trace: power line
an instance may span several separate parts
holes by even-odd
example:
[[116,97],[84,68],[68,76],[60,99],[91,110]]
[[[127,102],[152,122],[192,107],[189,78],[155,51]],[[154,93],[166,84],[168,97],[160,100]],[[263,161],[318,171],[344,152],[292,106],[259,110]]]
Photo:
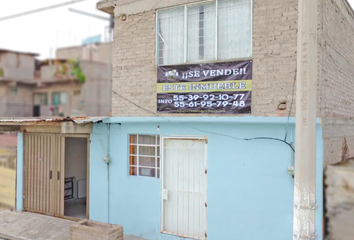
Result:
[[292,98],[289,111],[287,119],[286,130],[284,140],[285,142],[287,139],[288,131],[289,127],[290,117],[292,109],[293,103],[294,103],[295,93],[294,95],[296,82],[297,74],[297,66],[295,69],[295,73],[293,81],[292,92]]
[[285,140],[277,138],[267,137],[262,137],[246,138],[242,138],[236,137],[226,134],[217,133],[200,129],[186,124],[182,124],[165,117],[158,115],[158,114],[143,107],[124,97],[116,92],[117,91],[112,90],[113,93],[124,100],[145,111],[158,117],[162,119],[164,119],[175,124],[182,125],[189,128],[196,130],[200,132],[206,133],[218,136],[221,136],[229,138],[236,140],[245,141],[264,140],[268,140],[281,142],[285,144],[290,147],[293,152],[295,152],[295,150],[292,145]]
[[86,1],[88,0],[75,0],[71,1],[58,4],[32,10],[16,14],[7,16],[5,17],[0,18],[0,21],[8,20],[11,19],[28,15],[44,11],[49,10],[56,8],[65,6],[73,4],[80,2]]
[[111,21],[111,18],[105,17],[95,14],[90,13],[75,9],[71,8],[67,9],[72,12],[84,15],[91,17],[92,17],[103,20],[107,21]]

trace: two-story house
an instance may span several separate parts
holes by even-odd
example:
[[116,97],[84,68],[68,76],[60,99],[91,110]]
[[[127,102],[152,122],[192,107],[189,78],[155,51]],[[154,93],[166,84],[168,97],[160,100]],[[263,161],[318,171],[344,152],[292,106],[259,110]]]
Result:
[[32,116],[32,90],[36,84],[33,80],[35,69],[35,53],[13,51],[6,49],[0,49],[0,92],[1,90],[0,99],[0,117],[5,117],[14,116],[21,117]]
[[[46,127],[45,133],[39,128],[29,133],[26,125],[19,137],[20,146],[25,146],[18,160],[17,209],[40,212],[65,218],[64,181],[67,161],[75,162],[69,156],[73,151],[88,152],[80,161],[87,162],[86,181],[86,217],[93,220],[123,225],[125,234],[154,240],[207,239],[267,239],[278,240],[293,239],[294,182],[293,173],[295,150],[295,98],[297,63],[298,1],[222,0],[201,1],[197,0],[106,0],[98,2],[98,8],[113,15],[115,19],[113,51],[112,117],[103,119],[70,120],[51,127]],[[354,113],[353,102],[354,48],[352,41],[354,34],[354,12],[346,0],[319,0],[317,17],[318,63],[316,154],[316,208],[309,203],[307,208],[316,212],[316,232],[306,232],[303,236],[322,238],[323,210],[322,183],[324,166],[344,160],[353,154],[354,131],[352,121]],[[43,191],[38,187],[30,196],[31,182],[41,171],[29,172],[26,166],[33,163],[35,169],[41,169],[41,163],[53,166],[43,178],[54,188],[47,196],[51,209],[37,204]],[[27,147],[39,149],[40,139],[52,139],[42,150],[59,156],[53,159],[41,153],[31,155]],[[76,133],[85,134],[76,137],[90,139],[76,147],[71,137]],[[22,123],[0,122],[5,125]],[[53,171],[59,177],[53,178]]]
[[[111,78],[111,70],[108,51],[110,44],[102,44],[101,49],[95,52],[94,59],[89,58],[88,50],[82,46],[64,48],[58,49],[57,54],[63,58],[58,59],[38,60],[35,58],[38,54],[2,49],[0,49],[0,117],[24,117],[75,116],[106,116],[110,114],[111,110],[110,98]],[[85,79],[81,81],[72,72],[74,63],[78,66]]]
[[[98,170],[99,162],[92,161],[95,175],[111,174],[107,190],[91,188],[92,193],[90,219],[122,224],[127,233],[152,239],[206,238],[211,239],[291,239],[293,228],[293,201],[294,181],[287,172],[294,165],[293,150],[295,135],[295,93],[296,85],[298,25],[298,1],[218,0],[208,1],[188,0],[174,1],[142,0],[113,1],[107,0],[98,2],[98,8],[115,16],[115,27],[113,55],[112,118],[107,123],[110,127],[96,126],[91,137],[94,143],[103,134],[109,134],[111,163],[108,173]],[[338,162],[353,154],[353,85],[354,48],[352,44],[354,24],[353,11],[346,0],[320,0],[318,4],[317,22],[318,26],[317,149],[317,188],[316,233],[321,239],[323,218],[322,187],[322,168],[328,164]],[[92,203],[100,201],[94,196],[97,191],[104,192],[108,206],[107,211],[99,211]]]

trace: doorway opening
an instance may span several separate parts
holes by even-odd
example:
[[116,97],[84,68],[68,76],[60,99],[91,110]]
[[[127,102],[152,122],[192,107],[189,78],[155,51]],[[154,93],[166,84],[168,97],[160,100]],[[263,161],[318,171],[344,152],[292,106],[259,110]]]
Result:
[[65,137],[65,168],[64,191],[64,216],[69,217],[83,219],[87,218],[87,161],[87,145],[88,139],[84,137]]

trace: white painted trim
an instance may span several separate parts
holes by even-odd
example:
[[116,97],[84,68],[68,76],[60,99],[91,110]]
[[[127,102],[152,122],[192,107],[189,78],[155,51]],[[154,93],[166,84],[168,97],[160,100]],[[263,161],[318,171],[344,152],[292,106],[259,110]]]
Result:
[[[161,164],[161,156],[158,156],[157,152],[157,148],[160,147],[160,152],[161,150],[160,142],[157,142],[157,138],[161,137],[160,136],[159,134],[128,134],[128,174],[129,176],[148,177],[155,178],[159,178],[157,175],[157,170],[161,167],[157,167],[157,159],[160,159],[160,166]],[[139,141],[139,136],[146,136],[146,135],[155,137],[155,144],[140,144]],[[141,166],[140,163],[140,157],[154,158],[155,162],[155,166]],[[141,147],[151,147],[155,148],[155,151],[154,155],[143,155],[139,154],[139,148]],[[155,177],[150,176],[140,175],[139,170],[139,168],[142,168],[155,169]],[[130,156],[134,156],[137,160],[137,164],[133,165],[130,164]],[[130,172],[130,167],[134,167],[138,170],[136,175],[131,175]],[[129,138],[133,135],[137,137],[137,142],[135,143],[130,143]],[[136,146],[137,150],[136,154],[131,154],[130,151],[130,146]]]
[[156,28],[155,31],[156,38],[155,41],[155,59],[156,57],[155,62],[158,67],[159,65],[159,43],[158,45],[159,41],[159,22],[158,24],[159,11],[156,11],[155,22],[156,20],[155,27]]
[[250,58],[254,57],[253,56],[253,21],[254,23],[253,18],[253,14],[254,6],[253,8],[254,1],[252,0],[250,0],[251,7],[250,12],[251,10],[251,14],[250,21],[251,19],[251,24],[250,35],[251,33],[250,42],[250,47],[251,45],[250,54]]
[[215,60],[218,60],[218,0],[216,0],[215,5],[215,16],[216,14],[215,19],[216,19],[215,26]]
[[182,62],[186,63],[188,59],[188,9],[187,5],[184,5],[184,61]]

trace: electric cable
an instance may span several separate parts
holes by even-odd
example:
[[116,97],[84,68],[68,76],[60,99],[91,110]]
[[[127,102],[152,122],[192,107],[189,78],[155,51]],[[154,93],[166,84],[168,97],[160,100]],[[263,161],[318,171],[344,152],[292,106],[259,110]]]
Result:
[[8,20],[11,19],[28,15],[44,11],[49,10],[56,8],[61,7],[68,5],[74,4],[79,2],[88,1],[86,0],[75,0],[71,1],[58,4],[45,7],[32,10],[20,13],[7,16],[3,17],[0,18],[0,21]]
[[296,81],[297,73],[297,66],[295,69],[295,73],[293,82],[292,91],[292,98],[290,106],[288,115],[287,120],[285,135],[284,140],[285,141],[287,140],[288,130],[290,118],[291,113],[294,100],[294,94]]
[[180,125],[193,129],[197,131],[214,135],[219,136],[227,137],[235,140],[246,141],[263,140],[267,140],[278,141],[283,143],[290,147],[293,152],[295,152],[295,150],[290,143],[289,143],[284,140],[279,138],[265,137],[244,138],[235,137],[230,135],[218,133],[213,132],[204,130],[191,126],[177,122],[165,117],[161,116],[156,113],[149,110],[137,104],[117,93],[116,91],[112,90],[113,93],[124,100],[145,111],[156,116],[157,117],[173,123],[176,124]]

